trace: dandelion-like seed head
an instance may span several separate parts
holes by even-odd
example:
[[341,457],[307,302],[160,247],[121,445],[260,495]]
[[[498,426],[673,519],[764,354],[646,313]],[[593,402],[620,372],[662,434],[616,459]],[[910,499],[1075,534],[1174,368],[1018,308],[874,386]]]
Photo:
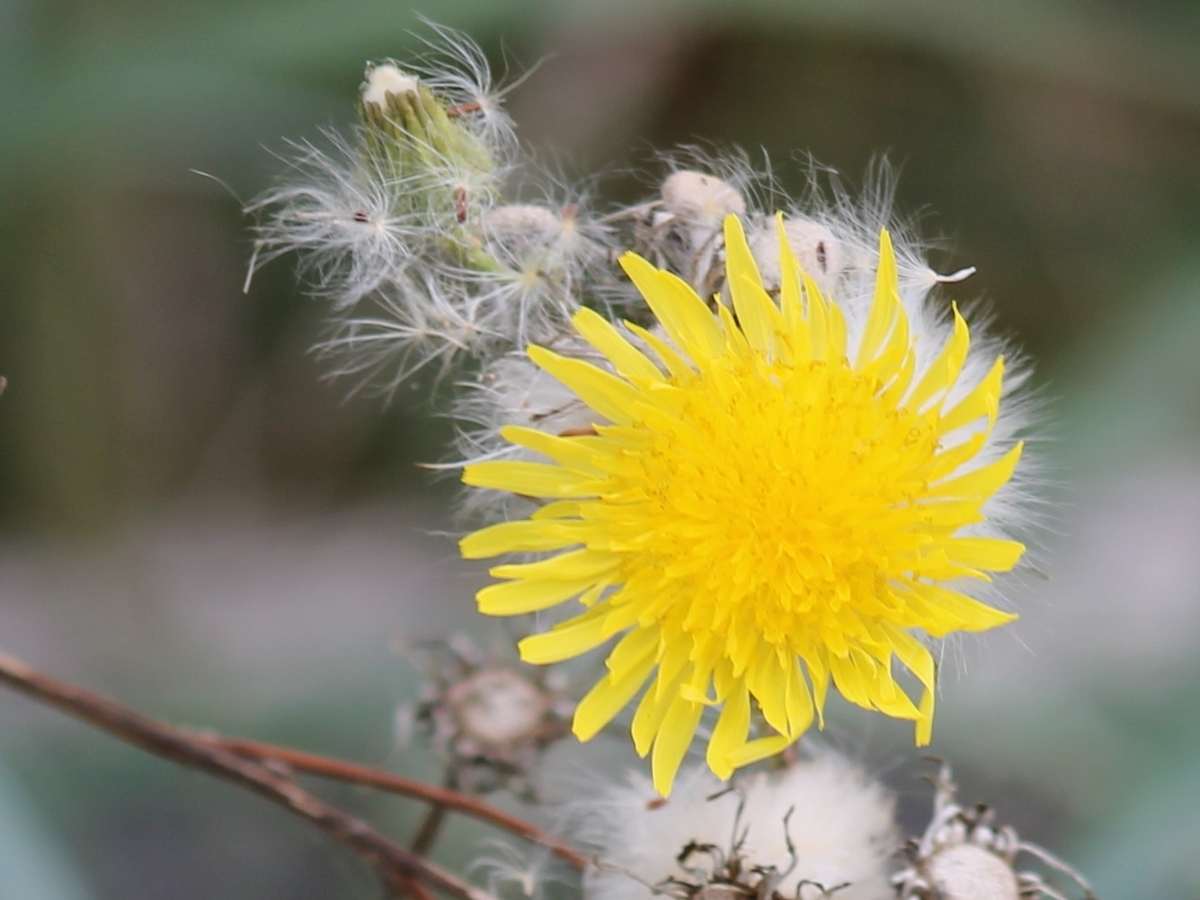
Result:
[[659,198],[645,207],[646,216],[635,234],[636,247],[654,263],[679,273],[694,289],[706,294],[717,288],[721,277],[722,223],[727,215],[743,216],[746,211],[746,199],[736,177],[739,173],[735,161],[723,167],[729,170],[729,180],[706,171],[678,167],[660,185]]
[[507,350],[533,342],[544,343],[572,332],[570,317],[580,307],[583,284],[601,256],[601,246],[589,235],[581,233],[572,207],[557,211],[545,206],[528,204],[507,204],[490,209],[479,222],[478,238],[481,263],[475,270],[464,269],[459,276],[470,287],[472,300]]
[[[583,613],[519,644],[524,660],[546,664],[574,657],[621,635],[606,660],[607,672],[580,702],[572,726],[579,739],[590,739],[641,693],[631,725],[635,748],[651,757],[655,786],[666,795],[707,707],[719,709],[707,747],[707,764],[723,779],[740,766],[776,753],[797,739],[823,711],[829,684],[855,704],[915,722],[918,744],[931,739],[936,664],[922,637],[988,629],[1016,618],[976,600],[970,587],[1015,566],[1025,547],[1005,534],[1005,516],[1020,506],[1004,500],[1023,445],[1011,442],[1012,422],[1001,428],[1004,357],[981,369],[964,319],[956,312],[934,348],[929,334],[914,335],[898,289],[894,254],[886,231],[881,237],[874,295],[866,314],[846,314],[802,271],[783,238],[779,302],[764,290],[738,218],[724,221],[731,307],[712,309],[681,280],[628,253],[621,262],[670,339],[630,324],[628,328],[654,351],[654,360],[600,316],[584,309],[573,318],[579,333],[610,362],[613,371],[534,346],[530,359],[574,391],[593,410],[594,433],[562,436],[511,426],[503,436],[550,462],[487,461],[465,468],[466,484],[545,500],[529,518],[490,526],[462,539],[462,554],[479,559],[512,552],[545,552],[546,558],[492,568],[498,581],[477,594],[481,612],[505,616],[534,612],[576,599]],[[916,703],[896,681],[897,661],[924,686]],[[767,727],[751,727],[756,712]]]
[[575,823],[576,838],[595,852],[599,865],[584,881],[584,900],[645,900],[654,895],[687,900],[828,900],[875,900],[889,895],[888,874],[899,839],[894,826],[894,800],[887,790],[855,765],[827,750],[774,771],[754,773],[724,785],[701,766],[686,766],[671,797],[664,802],[646,776],[634,772],[624,784],[606,784],[602,790],[589,791],[577,810],[568,806],[568,821]]
[[299,251],[300,271],[312,277],[316,294],[329,298],[337,308],[348,308],[404,271],[414,256],[414,239],[421,228],[418,215],[396,203],[394,184],[357,145],[329,132],[327,148],[304,142],[292,144],[293,154],[285,180],[246,208],[248,213],[265,216],[256,229],[257,241],[252,271],[287,253]]

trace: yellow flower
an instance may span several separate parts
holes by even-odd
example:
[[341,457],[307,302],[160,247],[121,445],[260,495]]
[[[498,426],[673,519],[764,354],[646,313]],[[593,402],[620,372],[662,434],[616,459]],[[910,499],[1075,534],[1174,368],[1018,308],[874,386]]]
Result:
[[[919,347],[901,298],[890,237],[882,232],[873,298],[857,319],[830,302],[798,265],[783,236],[779,303],[764,290],[738,218],[724,220],[730,307],[711,309],[685,282],[630,253],[620,260],[670,340],[632,324],[625,325],[656,360],[596,313],[582,309],[572,320],[580,335],[609,362],[604,368],[532,345],[530,359],[573,391],[594,413],[594,434],[556,436],[522,426],[505,428],[503,437],[552,461],[488,461],[467,466],[465,483],[548,501],[528,518],[485,527],[461,540],[464,557],[485,558],[512,552],[551,553],[541,560],[494,567],[495,583],[476,596],[481,613],[503,616],[531,613],[577,598],[584,612],[520,643],[521,658],[540,665],[572,658],[623,634],[607,655],[607,672],[579,703],[572,728],[581,741],[593,737],[644,689],[631,723],[635,748],[644,757],[651,749],[654,787],[666,796],[707,706],[720,708],[707,747],[707,763],[719,777],[789,746],[821,715],[830,681],[852,703],[915,722],[919,745],[932,736],[935,660],[914,629],[933,637],[992,628],[1016,618],[967,596],[966,584],[1014,567],[1025,547],[987,524],[985,506],[1011,481],[1022,447],[997,448],[1004,358],[982,369],[971,356],[968,326],[956,310],[941,347]],[[892,676],[894,658],[925,688],[918,704],[910,699]],[[751,728],[755,708],[770,729],[764,737]]]

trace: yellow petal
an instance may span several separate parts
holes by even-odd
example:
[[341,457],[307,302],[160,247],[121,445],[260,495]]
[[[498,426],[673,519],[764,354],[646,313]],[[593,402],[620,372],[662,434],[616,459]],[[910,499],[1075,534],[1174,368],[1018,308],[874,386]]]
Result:
[[617,424],[628,425],[633,421],[632,411],[641,399],[641,392],[628,382],[590,363],[578,359],[565,357],[533,344],[528,349],[528,355],[532,361],[572,390],[589,407],[605,419]]
[[592,436],[559,436],[528,427],[509,425],[499,430],[502,437],[512,443],[549,457],[562,466],[586,476],[603,475],[603,470],[597,467],[595,460],[609,451],[608,444],[603,438]]
[[611,675],[617,678],[622,677],[633,668],[642,666],[648,659],[652,664],[658,660],[661,637],[659,629],[655,627],[645,627],[632,630],[621,638],[613,648],[605,662],[606,667]]
[[730,215],[724,219],[724,228],[726,255],[726,279],[740,329],[754,350],[773,356],[774,330],[770,312],[774,310],[774,305],[763,288],[758,269],[748,245],[740,220],[736,216]]
[[939,633],[925,625],[921,628],[934,637],[941,637],[951,630],[962,630],[972,632],[980,632],[1015,621],[1018,617],[1013,614],[988,606],[963,594],[938,585],[928,584],[917,584],[912,589],[921,599],[952,617],[954,624]]
[[750,722],[751,708],[749,694],[743,685],[737,685],[725,700],[723,709],[719,715],[706,751],[706,762],[720,780],[729,780],[734,770],[733,759],[745,745]]
[[459,541],[460,554],[466,559],[476,559],[487,558],[510,552],[531,552],[553,550],[581,542],[587,531],[587,523],[525,520],[518,520],[489,526],[466,536]]
[[659,336],[636,324],[628,321],[624,324],[634,334],[645,342],[651,347],[667,369],[670,375],[677,380],[686,379],[694,372],[686,359]]
[[597,734],[623,709],[628,705],[643,686],[653,670],[654,662],[651,658],[619,675],[609,674],[599,680],[580,701],[575,710],[572,730],[580,741],[588,741]]
[[650,381],[662,381],[662,375],[658,367],[619,333],[610,322],[591,309],[583,308],[572,317],[572,322],[583,338],[611,362],[618,374],[629,379],[642,379]]
[[967,356],[970,344],[969,330],[955,303],[953,307],[953,328],[952,335],[937,357],[931,364],[907,399],[907,403],[918,410],[937,396],[950,390],[956,382]]
[[814,708],[813,701],[799,664],[798,660],[793,660],[786,668],[786,679],[785,700],[787,711],[788,730],[783,734],[791,738],[797,738],[811,726],[814,718]]
[[776,755],[795,742],[792,738],[782,735],[773,735],[752,740],[746,743],[736,750],[732,752],[729,758],[729,764],[736,769]]
[[661,670],[656,677],[654,682],[645,692],[634,715],[631,730],[636,752],[643,757],[647,755],[658,733],[671,702],[678,696],[678,688],[681,677],[677,677],[671,682],[663,682]]
[[583,579],[595,581],[614,571],[620,565],[620,557],[614,554],[587,549],[579,549],[565,552],[536,562],[500,565],[489,570],[489,574],[496,578],[538,580],[556,580],[573,581]]
[[953,478],[934,484],[926,494],[930,499],[949,498],[990,497],[1012,477],[1023,450],[1023,442],[1020,442],[999,459],[983,467]]
[[1011,570],[1024,554],[1025,546],[1018,541],[978,537],[971,538],[955,538],[943,543],[948,558],[955,563],[992,572],[1002,572]]
[[595,579],[589,578],[576,581],[551,581],[547,580],[531,581],[520,580],[496,583],[483,588],[476,595],[479,611],[485,615],[506,616],[523,614],[547,609],[582,592],[594,584]]
[[856,370],[861,371],[874,361],[890,335],[901,312],[895,258],[889,233],[885,229],[881,231],[878,266],[876,274],[874,297],[860,343],[856,359]]
[[664,797],[669,796],[676,774],[693,739],[705,706],[678,696],[669,705],[654,743],[651,767],[655,790]]
[[897,656],[922,684],[924,689],[916,721],[916,742],[918,746],[927,745],[931,740],[936,688],[936,667],[932,655],[926,647],[906,632],[885,623],[884,627],[888,634]]
[[989,426],[994,423],[998,414],[1002,391],[1002,383],[1005,366],[1003,357],[998,357],[990,371],[971,391],[950,410],[942,414],[939,424],[939,434],[945,434],[986,417]]
[[724,337],[707,305],[686,282],[674,274],[654,268],[650,263],[635,254],[625,253],[619,258],[619,263],[636,286],[667,333],[679,348],[694,358],[719,355],[724,344]]
[[550,498],[565,498],[594,496],[596,490],[595,481],[556,465],[521,461],[488,461],[468,465],[463,469],[462,482],[470,486],[500,490],[523,496]]
[[594,607],[584,614],[555,625],[549,632],[527,636],[517,643],[522,661],[538,665],[552,664],[576,657],[588,652],[611,638],[611,634],[605,632],[603,627],[606,612],[603,607]]

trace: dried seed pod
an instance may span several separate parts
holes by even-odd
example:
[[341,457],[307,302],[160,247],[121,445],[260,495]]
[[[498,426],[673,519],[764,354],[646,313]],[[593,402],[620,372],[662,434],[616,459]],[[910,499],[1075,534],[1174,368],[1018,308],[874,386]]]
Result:
[[[898,900],[1063,900],[1075,895],[1092,900],[1096,897],[1084,878],[1040,846],[1023,841],[1012,827],[995,824],[995,812],[983,803],[965,809],[956,802],[956,789],[949,766],[943,763],[936,778],[933,818],[921,837],[909,840],[904,848],[910,864],[891,879]],[[1047,873],[1064,877],[1074,889],[1071,895],[1040,872],[1018,868],[1018,859],[1023,855],[1036,859]]]
[[718,230],[726,214],[744,215],[746,208],[745,201],[740,191],[729,183],[715,176],[691,170],[673,172],[663,183],[661,189],[663,211],[695,225]]
[[[812,219],[793,216],[784,219],[783,226],[789,246],[803,269],[815,282],[823,293],[831,294],[846,264],[843,246],[828,226]],[[781,283],[779,233],[775,221],[768,221],[748,231],[748,242],[761,276],[764,288],[771,292],[777,291]]]
[[667,177],[660,188],[661,198],[652,208],[652,212],[637,237],[637,249],[657,264],[672,270],[688,281],[703,296],[711,296],[724,277],[722,223],[727,214],[745,215],[746,201],[736,186],[716,176],[693,170],[679,170]]
[[434,749],[446,759],[449,781],[468,791],[482,793],[510,786],[523,793],[531,793],[527,775],[545,747],[569,733],[568,722],[574,705],[567,699],[561,678],[551,672],[487,657],[461,634],[449,640],[418,647],[411,657],[427,678],[418,704],[401,710],[397,716],[402,739],[413,729],[428,736]]

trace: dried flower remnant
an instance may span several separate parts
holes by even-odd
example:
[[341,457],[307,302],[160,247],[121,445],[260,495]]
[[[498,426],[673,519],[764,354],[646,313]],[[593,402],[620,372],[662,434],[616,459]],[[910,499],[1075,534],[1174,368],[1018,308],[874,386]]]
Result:
[[[1024,514],[1020,483],[1011,480],[1023,447],[1012,438],[1022,419],[1005,397],[1004,359],[972,339],[958,311],[948,324],[904,303],[889,235],[883,232],[870,307],[842,307],[801,270],[783,236],[779,303],[765,291],[738,218],[725,219],[727,276],[732,305],[715,311],[680,279],[629,253],[620,260],[670,339],[630,324],[630,331],[655,350],[653,360],[599,316],[584,309],[573,318],[580,335],[607,358],[613,371],[532,346],[529,358],[575,392],[592,409],[595,434],[554,436],[530,428],[507,427],[505,438],[552,461],[485,461],[465,468],[465,484],[545,500],[529,518],[492,525],[462,539],[461,550],[469,559],[528,552],[551,555],[490,570],[501,581],[478,592],[479,609],[487,615],[519,616],[578,599],[583,613],[519,643],[523,660],[544,664],[570,659],[622,635],[607,657],[607,673],[579,703],[572,726],[577,738],[590,740],[641,692],[631,729],[637,752],[651,755],[655,786],[666,796],[707,707],[721,710],[708,740],[707,762],[719,777],[783,750],[820,718],[830,683],[852,703],[915,722],[917,743],[930,740],[934,705],[935,659],[919,637],[990,629],[1016,618],[975,599],[971,587],[1015,566],[1025,547],[1008,535]],[[897,660],[923,684],[923,695],[914,703],[897,682],[892,667]],[[766,734],[754,731],[754,711],[766,722]]]
[[820,291],[827,296],[833,294],[846,263],[841,242],[827,224],[802,216],[790,216],[783,219],[782,232],[772,223],[760,223],[748,231],[748,243],[761,277],[763,289],[775,295],[782,287],[780,244],[781,233],[785,236],[789,247],[803,271],[809,274]]
[[399,719],[403,733],[415,729],[428,737],[436,751],[446,759],[450,784],[479,794],[511,785],[520,793],[531,793],[527,775],[546,747],[569,733],[568,724],[573,706],[557,673],[488,658],[463,636],[417,648],[411,655],[427,679],[416,707],[402,709]]
[[[948,765],[942,763],[937,777],[932,820],[923,835],[907,842],[904,850],[910,865],[892,877],[897,900],[1048,900],[1068,900],[1072,896],[1081,896],[1086,900],[1095,900],[1095,895],[1083,877],[1041,847],[1021,840],[1012,826],[997,825],[993,810],[983,803],[965,809],[956,803],[956,788]],[[1029,869],[1017,869],[1018,860],[1022,855],[1030,857],[1055,878],[1066,878],[1074,890],[1069,894],[1054,883],[1052,878]]]
[[719,288],[724,276],[722,222],[727,215],[745,215],[747,207],[743,191],[733,182],[709,172],[683,168],[672,172],[660,185],[658,199],[630,211],[635,223],[633,242],[634,249],[657,265],[677,273],[702,295],[710,295]]

